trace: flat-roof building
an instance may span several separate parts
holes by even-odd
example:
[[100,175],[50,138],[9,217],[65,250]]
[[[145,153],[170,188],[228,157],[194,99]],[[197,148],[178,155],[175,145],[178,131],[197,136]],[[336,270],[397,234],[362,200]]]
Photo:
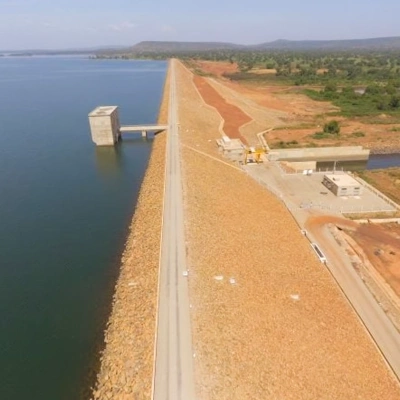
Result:
[[359,196],[362,192],[362,187],[360,183],[355,179],[349,175],[345,173],[341,174],[336,173],[334,174],[328,174],[324,175],[323,184],[337,196]]
[[108,145],[113,145],[119,140],[120,132],[120,126],[117,106],[100,106],[93,110],[89,115],[89,123],[90,123],[92,139],[94,143],[99,146]]

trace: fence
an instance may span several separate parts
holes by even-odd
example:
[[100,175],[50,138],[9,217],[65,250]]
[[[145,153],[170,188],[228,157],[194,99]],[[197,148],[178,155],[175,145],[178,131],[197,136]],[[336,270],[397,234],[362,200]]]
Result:
[[256,177],[245,170],[246,173],[276,196],[285,206],[291,213],[299,210],[314,209],[327,211],[335,213],[346,214],[365,214],[388,213],[392,213],[400,208],[400,206],[388,198],[376,189],[369,185],[363,180],[360,181],[361,185],[364,182],[366,187],[392,206],[386,208],[379,205],[374,206],[354,205],[349,205],[333,206],[332,204],[314,203],[302,203],[299,205],[289,200],[287,200],[283,194],[273,186],[269,184],[260,178]]
[[394,207],[395,209],[400,210],[400,205],[395,202],[382,193],[377,189],[371,185],[369,184],[361,178],[353,175],[353,178],[357,180],[361,184],[365,187],[369,189],[371,191],[376,195],[381,198],[388,203]]

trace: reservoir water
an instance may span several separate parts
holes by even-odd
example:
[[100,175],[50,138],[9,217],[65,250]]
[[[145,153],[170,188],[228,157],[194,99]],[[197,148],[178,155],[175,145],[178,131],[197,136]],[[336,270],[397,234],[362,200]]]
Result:
[[370,154],[368,161],[337,161],[336,163],[332,162],[317,162],[317,169],[323,170],[332,170],[334,167],[338,170],[356,171],[363,170],[368,169],[366,170],[382,169],[394,167],[400,167],[400,153],[395,153],[391,154]]
[[96,148],[90,138],[87,113],[99,105],[120,105],[120,120],[124,124],[156,122],[166,70],[166,63],[145,61],[101,61],[78,57],[54,57],[2,58],[0,64],[0,400],[72,400],[86,397],[96,369],[96,360],[118,270],[119,260],[151,148],[151,142],[132,135],[115,148]]

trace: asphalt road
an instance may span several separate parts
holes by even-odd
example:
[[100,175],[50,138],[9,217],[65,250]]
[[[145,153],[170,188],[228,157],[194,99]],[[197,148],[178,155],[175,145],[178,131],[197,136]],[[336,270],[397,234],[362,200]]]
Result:
[[292,201],[294,189],[283,180],[279,169],[272,164],[266,164],[264,173],[257,172],[253,166],[246,169],[249,175],[262,182],[275,193],[280,193],[282,198],[291,206],[291,213],[301,228],[306,228],[311,242],[316,242],[322,250],[328,261],[327,267],[364,325],[389,366],[400,381],[400,334],[355,271],[347,254],[336,242],[324,224],[310,224],[307,220],[312,215],[307,209],[299,209]]
[[178,124],[178,115],[176,97],[175,60],[170,61],[170,93],[169,116],[167,139],[166,173],[161,254],[159,290],[158,321],[157,325],[155,371],[153,390],[153,400],[195,400],[193,372],[193,354],[192,350],[187,277],[183,274],[187,270],[186,261],[183,216],[182,189]]
[[306,226],[308,231],[308,235],[313,237],[323,251],[328,261],[327,266],[350,302],[387,362],[396,376],[400,381],[400,335],[394,326],[368,289],[357,274],[352,265],[347,254],[339,247],[325,225],[314,224]]

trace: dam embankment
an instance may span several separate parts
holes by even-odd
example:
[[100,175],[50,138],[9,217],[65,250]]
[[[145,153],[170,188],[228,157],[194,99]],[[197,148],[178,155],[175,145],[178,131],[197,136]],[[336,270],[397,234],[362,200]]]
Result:
[[[154,356],[154,346],[157,310],[158,276],[164,188],[166,133],[161,133],[155,137],[148,167],[140,191],[137,206],[130,227],[121,261],[120,273],[115,289],[111,314],[108,322],[104,340],[105,346],[101,356],[101,365],[93,395],[93,399],[111,399],[116,400],[129,398],[150,399],[152,387]],[[169,74],[168,70],[159,114],[158,123],[166,124],[168,120]]]

